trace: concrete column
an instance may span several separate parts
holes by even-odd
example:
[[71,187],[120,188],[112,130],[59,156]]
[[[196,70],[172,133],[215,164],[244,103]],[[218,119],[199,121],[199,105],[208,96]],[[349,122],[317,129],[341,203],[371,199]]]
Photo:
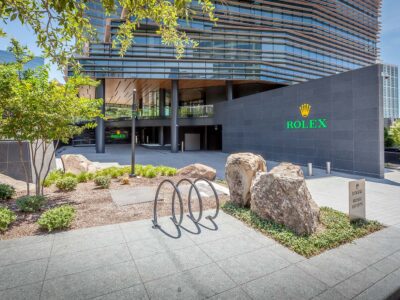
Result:
[[159,100],[159,115],[160,117],[164,117],[165,113],[165,99],[166,93],[165,89],[160,89]]
[[205,126],[204,129],[204,147],[207,152],[208,149],[208,133],[207,126]]
[[178,84],[178,80],[172,80],[172,84],[171,115],[171,152],[176,153],[178,152],[178,103],[179,105],[178,98],[179,88]]
[[[96,153],[105,153],[105,126],[104,119],[97,117],[96,120],[97,125],[95,130],[96,142]],[[100,98],[104,100],[103,101],[101,107],[101,112],[104,116],[105,112],[105,80],[101,79],[99,84],[96,88],[95,93],[95,97],[96,99]]]
[[226,81],[226,95],[227,101],[229,101],[233,100],[233,85],[232,81]]
[[162,126],[161,125],[158,129],[158,141],[161,146],[165,145],[164,144],[164,127]]

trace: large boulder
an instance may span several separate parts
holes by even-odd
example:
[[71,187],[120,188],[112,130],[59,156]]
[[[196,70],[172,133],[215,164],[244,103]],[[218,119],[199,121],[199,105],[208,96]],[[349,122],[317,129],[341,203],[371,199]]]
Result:
[[301,235],[314,233],[317,229],[319,222],[319,207],[313,200],[305,182],[304,175],[300,167],[289,163],[281,163],[268,173],[264,172],[257,175],[253,182],[251,189],[251,210],[262,218],[272,220],[289,228]]
[[254,154],[250,153],[237,153],[229,156],[226,163],[225,170],[225,177],[229,187],[231,201],[241,206],[248,206],[250,203],[250,188],[253,180],[258,172],[265,172],[267,169],[265,160],[259,155]]
[[74,174],[78,174],[82,172],[94,172],[100,168],[84,156],[79,154],[66,154],[61,156],[61,158],[65,172],[69,172]]
[[215,169],[205,165],[197,163],[196,163],[184,167],[178,170],[177,174],[181,176],[185,176],[193,178],[204,178],[210,180],[214,180],[216,177],[216,171]]

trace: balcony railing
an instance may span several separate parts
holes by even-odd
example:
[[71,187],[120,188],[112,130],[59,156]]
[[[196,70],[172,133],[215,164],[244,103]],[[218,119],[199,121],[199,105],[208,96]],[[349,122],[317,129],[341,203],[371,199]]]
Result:
[[[198,106],[180,106],[178,109],[178,118],[195,118],[212,117],[214,113],[213,105],[200,105]],[[138,119],[155,119],[170,118],[171,114],[170,107],[165,107],[164,115],[160,116],[158,108],[150,108],[139,110],[137,114]]]
[[178,116],[181,118],[202,117],[212,117],[214,113],[213,105],[200,105],[198,106],[180,106],[178,112]]

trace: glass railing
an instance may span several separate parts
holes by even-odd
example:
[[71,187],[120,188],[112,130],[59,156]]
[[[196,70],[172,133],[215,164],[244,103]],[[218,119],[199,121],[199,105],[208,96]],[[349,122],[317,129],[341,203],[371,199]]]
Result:
[[[198,105],[196,106],[180,106],[178,109],[178,118],[191,118],[208,117],[212,117],[214,113],[213,105]],[[171,114],[171,108],[168,106],[164,108],[164,113],[162,117],[158,107],[150,108],[143,108],[137,110],[136,115],[138,119],[159,119],[170,118]],[[106,120],[122,120],[131,119],[131,115],[132,113],[130,107],[110,107],[106,109]]]
[[212,117],[214,113],[213,105],[199,105],[197,106],[180,106],[178,112],[178,116],[181,118],[202,117]]

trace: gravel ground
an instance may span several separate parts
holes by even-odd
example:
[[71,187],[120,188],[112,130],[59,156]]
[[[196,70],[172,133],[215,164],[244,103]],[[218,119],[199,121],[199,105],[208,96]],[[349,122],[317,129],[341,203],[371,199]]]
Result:
[[[45,189],[45,194],[48,199],[48,203],[44,209],[37,213],[23,213],[19,212],[15,204],[16,198],[2,203],[17,213],[17,220],[11,224],[8,230],[0,235],[0,239],[11,239],[26,236],[48,234],[40,229],[36,222],[42,213],[49,208],[65,204],[72,205],[76,210],[76,216],[70,229],[74,229],[126,222],[144,219],[149,219],[153,217],[153,202],[143,203],[124,206],[117,206],[112,200],[109,189],[103,189],[99,189],[92,182],[78,184],[76,190],[69,192],[59,192],[55,186]],[[168,185],[162,188],[161,193],[163,200],[158,203],[158,216],[164,216],[171,215],[171,202],[173,189]],[[145,178],[138,178],[130,179],[130,186],[152,186],[156,187],[161,181],[167,178],[175,182],[179,181],[182,178],[178,176],[170,177],[160,177],[151,179]],[[203,210],[215,208],[215,200],[213,197],[203,198]],[[121,185],[118,179],[113,179],[110,188],[111,189],[127,188],[127,185]],[[198,203],[195,196],[193,198],[193,211],[198,211]],[[184,203],[185,212],[187,212],[187,195],[182,195]],[[228,200],[227,196],[219,195],[221,204]]]

